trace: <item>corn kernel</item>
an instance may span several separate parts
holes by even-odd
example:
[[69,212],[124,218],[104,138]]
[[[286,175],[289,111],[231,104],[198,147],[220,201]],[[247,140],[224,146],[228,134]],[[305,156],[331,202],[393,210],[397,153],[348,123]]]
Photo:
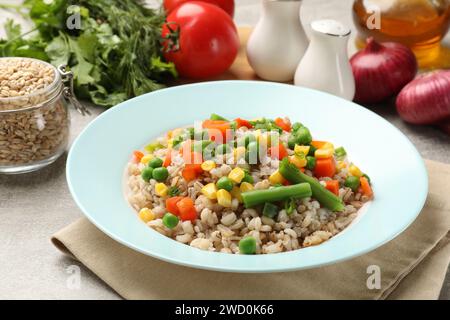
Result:
[[363,174],[361,170],[356,166],[352,164],[351,166],[350,164],[349,170],[350,174],[356,177],[361,177]]
[[253,190],[254,188],[252,184],[247,182],[242,182],[240,185],[240,189],[241,193],[243,193]]
[[229,173],[228,178],[232,180],[234,182],[238,184],[241,182],[245,175],[245,174],[244,170],[239,167],[236,167]]
[[202,163],[201,167],[204,171],[208,171],[208,172],[215,168],[216,166],[215,162],[211,160],[207,160]]
[[232,197],[235,198],[240,202],[238,203],[242,203],[243,202],[241,194],[241,191],[239,187],[235,186],[234,186],[231,192]]
[[285,180],[284,178],[278,170],[277,170],[269,177],[269,181],[272,185],[281,184],[285,182]]
[[168,139],[167,142],[169,150],[170,149],[173,147],[173,139]]
[[224,189],[221,189],[217,191],[217,198],[218,204],[224,207],[231,207],[231,195],[228,191]]
[[151,154],[148,154],[142,157],[140,162],[145,165],[147,165],[149,161],[153,159],[155,157]]
[[325,142],[325,144],[319,149],[328,149],[332,150],[333,154],[334,153],[334,149],[335,149],[333,144],[329,142]]
[[206,185],[201,189],[201,193],[207,197],[207,198],[212,200],[217,199],[217,188],[215,184],[216,183],[210,183]]
[[319,159],[323,159],[332,157],[334,152],[332,149],[317,149],[315,152],[315,157]]
[[139,217],[142,221],[146,222],[146,223],[155,219],[155,215],[152,211],[151,209],[147,208],[142,208],[139,212]]
[[308,154],[310,150],[310,146],[305,146],[295,145],[294,152],[297,154],[303,153],[305,156],[308,155]]
[[289,157],[289,161],[293,164],[298,168],[302,168],[306,167],[307,163],[307,162],[306,158],[304,154],[299,154],[301,155],[293,155]]
[[167,133],[167,137],[168,139],[172,138],[173,134],[173,132],[172,131],[168,131]]
[[242,146],[234,149],[233,152],[234,158],[236,162],[240,159],[244,157],[246,152],[246,148],[243,146]]
[[167,196],[168,191],[168,187],[163,183],[157,183],[155,186],[155,192],[158,196],[163,197]]
[[347,165],[345,161],[338,161],[337,163],[337,167],[336,167],[338,172],[339,172],[343,169],[347,167]]

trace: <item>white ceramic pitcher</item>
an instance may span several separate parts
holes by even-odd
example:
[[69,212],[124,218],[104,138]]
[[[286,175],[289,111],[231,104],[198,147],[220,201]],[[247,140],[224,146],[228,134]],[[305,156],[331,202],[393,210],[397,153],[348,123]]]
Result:
[[327,92],[348,100],[353,100],[355,93],[355,82],[348,56],[348,42],[351,30],[336,20],[319,20],[311,23],[312,32],[308,48],[295,73],[295,85],[307,87]]
[[308,40],[300,20],[301,0],[262,0],[262,14],[260,19],[250,37],[247,44],[247,57],[250,64],[258,76],[266,80],[275,81],[289,81],[293,79],[298,64],[306,50],[308,44]]

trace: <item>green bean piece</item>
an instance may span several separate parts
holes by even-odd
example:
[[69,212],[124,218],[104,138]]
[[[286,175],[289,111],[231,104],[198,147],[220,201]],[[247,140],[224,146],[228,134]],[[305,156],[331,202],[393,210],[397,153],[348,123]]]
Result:
[[360,185],[360,179],[357,177],[353,176],[349,176],[345,179],[344,186],[349,188],[353,190],[352,191],[356,192],[358,189]]
[[300,183],[295,185],[289,186],[284,186],[262,190],[255,190],[242,193],[242,197],[244,204],[246,208],[250,208],[268,202],[274,202],[286,200],[292,198],[304,198],[312,196],[311,188],[308,183]]
[[316,158],[312,156],[308,156],[306,157],[307,163],[306,168],[309,170],[313,170],[315,168],[316,164]]
[[316,179],[305,174],[298,170],[294,165],[289,163],[289,160],[285,157],[280,164],[279,171],[283,177],[293,184],[304,183],[309,184],[312,191],[313,197],[318,200],[321,205],[333,211],[343,211],[345,207],[341,199],[321,185]]
[[340,147],[335,149],[335,153],[336,157],[340,159],[344,158],[347,154],[346,150],[342,147]]
[[366,174],[364,173],[362,176],[366,178],[368,180],[369,184],[370,185],[371,185],[371,181],[370,177]]
[[308,156],[314,157],[315,153],[315,152],[317,149],[315,146],[311,145],[310,146],[310,150],[309,148]]
[[144,147],[144,149],[150,153],[152,153],[157,150],[165,147],[161,144],[157,142],[153,142],[155,143],[151,143]]
[[276,205],[266,202],[263,209],[263,215],[267,217],[272,219],[273,218],[278,214],[279,210],[279,209]]
[[213,113],[212,113],[210,117],[210,120],[217,121],[230,121],[225,118],[217,114]]

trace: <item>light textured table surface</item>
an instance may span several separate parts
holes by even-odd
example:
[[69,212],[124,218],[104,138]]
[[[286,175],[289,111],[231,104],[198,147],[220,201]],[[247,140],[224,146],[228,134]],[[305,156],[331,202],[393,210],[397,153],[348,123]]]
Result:
[[[70,259],[61,255],[51,244],[49,239],[53,233],[82,216],[69,194],[65,179],[65,155],[51,166],[38,172],[19,176],[0,176],[0,299],[116,299],[121,298],[86,268]],[[450,163],[450,138],[435,129],[427,127],[415,127],[404,124],[396,115],[393,107],[386,106],[374,108],[377,112],[390,121],[409,137],[425,158]],[[351,0],[304,0],[302,16],[305,25],[316,18],[335,18],[351,25]],[[259,0],[238,0],[235,19],[239,25],[254,25],[259,17]],[[92,117],[83,117],[72,111],[72,122],[71,135],[72,141],[82,129],[103,110],[99,108],[94,108]],[[79,266],[81,274],[81,286],[74,288],[70,284],[73,265]],[[450,280],[449,274],[441,294],[441,299],[450,299]],[[0,16],[0,22],[9,16],[3,13]]]

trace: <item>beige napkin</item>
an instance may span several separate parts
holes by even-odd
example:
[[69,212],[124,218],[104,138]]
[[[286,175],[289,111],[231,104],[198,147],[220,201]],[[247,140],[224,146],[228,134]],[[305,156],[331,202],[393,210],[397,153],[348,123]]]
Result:
[[[352,260],[322,268],[285,273],[259,274],[248,274],[224,273],[200,270],[170,264],[141,254],[121,245],[101,232],[86,219],[81,219],[53,235],[52,241],[59,249],[77,259],[91,270],[123,297],[127,299],[381,299],[388,298],[401,299],[436,299],[439,295],[450,258],[450,200],[448,196],[450,188],[450,165],[427,161],[430,186],[428,199],[425,207],[417,219],[405,232],[389,243],[370,253]],[[372,265],[380,267],[381,283],[380,289],[368,289],[367,284],[368,277],[367,268]]]

